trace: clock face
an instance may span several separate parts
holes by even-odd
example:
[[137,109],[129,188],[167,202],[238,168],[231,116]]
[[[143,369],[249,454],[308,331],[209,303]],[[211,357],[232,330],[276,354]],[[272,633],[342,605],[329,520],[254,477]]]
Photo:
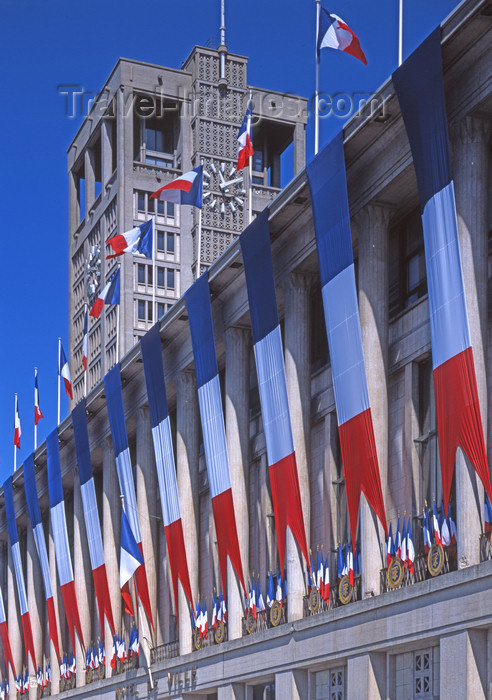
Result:
[[228,211],[234,215],[239,210],[243,208],[245,199],[246,192],[243,175],[238,173],[234,164],[226,161],[210,161],[204,168],[204,184],[203,203],[212,211],[219,211],[223,217]]
[[88,302],[91,305],[95,299],[97,291],[99,287],[101,276],[101,266],[100,247],[96,245],[91,247],[90,251],[86,259],[84,271],[86,290]]

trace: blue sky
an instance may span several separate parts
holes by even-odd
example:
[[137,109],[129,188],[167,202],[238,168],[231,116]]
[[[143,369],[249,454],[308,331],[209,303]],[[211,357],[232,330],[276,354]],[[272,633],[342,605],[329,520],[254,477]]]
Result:
[[[38,366],[41,407],[45,417],[38,425],[38,444],[55,427],[57,407],[57,338],[61,336],[68,354],[68,230],[66,151],[81,122],[81,108],[73,119],[67,116],[60,85],[79,85],[88,93],[97,93],[120,56],[179,68],[195,44],[205,44],[210,37],[218,37],[220,0],[182,0],[178,3],[148,0],[136,3],[125,0],[44,0],[0,0],[0,64],[2,68],[0,123],[2,137],[0,187],[0,205],[3,212],[3,238],[0,281],[0,306],[3,339],[0,348],[0,482],[13,471],[13,420],[14,392],[18,392],[22,428],[21,449],[17,456],[19,466],[33,448],[33,404],[34,366]],[[227,44],[230,51],[249,56],[248,80],[252,85],[313,97],[314,87],[315,0],[226,0]],[[368,61],[368,67],[346,54],[326,50],[322,52],[320,90],[328,94],[373,92],[396,67],[398,0],[324,0],[324,8],[341,16],[359,37]],[[459,4],[454,0],[404,0],[404,58]],[[331,116],[321,122],[321,146],[341,127],[341,119]],[[314,131],[311,117],[307,128],[307,158],[312,158]],[[69,407],[62,397],[62,419]]]

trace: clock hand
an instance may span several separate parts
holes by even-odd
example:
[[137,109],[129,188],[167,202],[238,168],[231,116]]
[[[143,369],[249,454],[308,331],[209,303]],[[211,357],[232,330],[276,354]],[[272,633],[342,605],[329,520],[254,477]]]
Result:
[[241,176],[231,180],[223,183],[219,185],[220,189],[224,190],[226,188],[232,185],[237,184],[241,182],[243,182],[243,177]]

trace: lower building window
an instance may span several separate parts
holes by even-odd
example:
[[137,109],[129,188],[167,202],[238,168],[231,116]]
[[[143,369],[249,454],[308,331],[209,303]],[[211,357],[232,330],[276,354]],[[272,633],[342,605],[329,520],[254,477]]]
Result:
[[432,688],[432,649],[414,653],[414,692],[413,697],[417,700],[425,699],[433,697]]
[[345,677],[344,668],[339,668],[337,669],[330,670],[330,694],[329,696],[330,700],[344,700],[345,695],[344,690],[344,683]]

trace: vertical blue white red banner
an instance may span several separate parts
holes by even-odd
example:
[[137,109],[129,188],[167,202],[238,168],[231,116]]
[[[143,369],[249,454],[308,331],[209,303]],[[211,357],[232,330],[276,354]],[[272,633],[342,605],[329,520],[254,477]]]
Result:
[[[124,499],[125,512],[133,534],[143,556],[142,539],[138,515],[135,490],[124,412],[120,370],[120,366],[118,362],[104,377],[104,383],[107,401],[107,405],[120,491]],[[144,563],[137,568],[135,575],[137,593],[140,600],[153,629],[154,629],[146,572]]]
[[268,209],[264,209],[240,236],[240,241],[247,287],[261,406],[266,443],[281,569],[284,570],[286,531],[289,527],[309,567],[307,544],[302,511],[302,506],[288,401],[284,360],[275,290],[268,218]]
[[180,581],[194,615],[194,607],[189,575],[178,495],[177,479],[168,408],[162,356],[160,333],[157,323],[140,339],[140,343],[146,383],[160,497],[168,555],[171,572],[176,611],[178,611],[178,580]]
[[9,536],[18,594],[26,655],[26,662],[30,654],[35,672],[37,669],[37,665],[34,646],[30,616],[28,606],[24,575],[22,567],[19,541],[15,515],[15,511],[13,495],[12,479],[10,476],[3,485],[7,525]]
[[52,529],[59,580],[73,653],[75,654],[75,632],[77,632],[81,646],[85,649],[78,607],[76,598],[73,571],[67,529],[58,439],[58,432],[56,428],[48,436],[46,441],[47,455],[48,488]]
[[474,362],[469,329],[459,245],[454,185],[452,177],[442,67],[439,27],[430,35],[393,75],[393,81],[411,148],[418,185],[422,216],[428,287],[435,399],[444,502],[447,512],[457,449],[461,447],[475,469],[490,498],[492,493],[479,404]]
[[2,643],[2,648],[6,669],[6,674],[8,677],[8,666],[10,664],[14,677],[17,675],[13,659],[9,637],[2,592],[0,587],[0,639]]
[[104,619],[105,615],[114,638],[115,630],[104,556],[104,550],[99,517],[91,460],[86,415],[86,406],[85,399],[82,399],[72,412],[72,420],[79,473],[82,501],[96,596],[100,623],[101,636],[104,644]]
[[308,177],[317,245],[326,328],[328,338],[343,465],[352,539],[355,544],[361,491],[382,523],[387,536],[387,527],[364,363],[354,268],[342,133],[339,133],[306,167]]
[[246,592],[238,540],[227,450],[220,384],[219,379],[214,336],[208,277],[208,273],[204,272],[201,276],[185,294],[185,300],[188,312],[198,389],[198,395],[208,477],[216,532],[223,592],[226,593],[227,571],[227,555],[245,592]]
[[58,660],[60,660],[59,643],[58,639],[57,622],[54,603],[45,536],[41,518],[35,474],[34,461],[34,457],[32,454],[24,461],[24,487],[29,516],[32,528],[42,574],[48,613],[49,634],[55,650]]

